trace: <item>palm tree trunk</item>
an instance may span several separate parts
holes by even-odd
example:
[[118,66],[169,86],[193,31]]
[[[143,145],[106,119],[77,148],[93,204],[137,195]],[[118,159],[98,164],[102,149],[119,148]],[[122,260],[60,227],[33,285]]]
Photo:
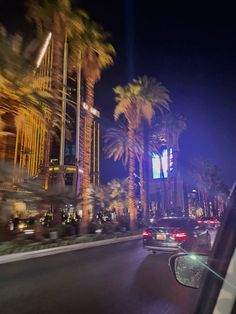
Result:
[[174,158],[173,162],[174,166],[174,190],[173,203],[174,211],[176,211],[177,207],[177,192],[178,194],[177,188],[178,190],[177,185],[178,169],[178,152],[176,149],[174,153]]
[[81,228],[80,226],[81,233],[86,233],[89,221],[89,196],[90,178],[90,174],[91,166],[90,168],[91,160],[91,153],[92,135],[93,117],[90,111],[90,108],[93,107],[94,101],[94,81],[89,78],[86,82],[86,104],[88,105],[88,109],[86,112],[85,120],[84,137],[84,145],[83,168],[83,182],[82,187],[83,209],[83,215],[81,223]]
[[200,190],[200,197],[201,201],[200,203],[203,209],[204,215],[205,216],[207,216],[207,207],[206,203],[205,194],[203,190]]
[[208,216],[208,212],[207,199],[205,191],[204,190],[202,194],[203,196],[203,201],[204,215],[207,216]]
[[140,184],[140,197],[142,213],[143,213],[144,222],[147,223],[146,221],[147,215],[147,208],[145,200],[144,185],[144,181],[143,164],[143,159],[144,158],[140,157],[139,162],[139,168]]
[[215,194],[213,197],[212,206],[213,204],[213,216],[216,217],[217,215],[217,198]]
[[133,151],[132,146],[134,136],[134,132],[133,128],[129,126],[128,131],[129,151],[129,186],[128,201],[128,205],[130,212],[130,226],[132,231],[135,228],[136,224],[136,214],[135,197],[134,184],[135,184],[134,180],[135,166],[135,155]]
[[122,202],[118,201],[117,204],[117,214],[116,212],[117,217],[115,218],[118,218],[121,214],[122,213],[123,215],[124,206]]
[[164,212],[166,215],[167,211],[167,203],[168,203],[167,199],[167,195],[166,180],[164,177],[164,174],[162,161],[161,154],[159,155],[160,157],[160,172],[163,177],[161,180],[162,180],[163,186],[163,202]]
[[150,171],[149,166],[149,126],[147,122],[144,122],[144,183],[145,187],[144,192],[144,199],[145,197],[144,204],[145,208],[144,211],[145,215],[144,218],[144,222],[147,226],[149,222],[149,205],[150,201],[149,192],[149,175]]

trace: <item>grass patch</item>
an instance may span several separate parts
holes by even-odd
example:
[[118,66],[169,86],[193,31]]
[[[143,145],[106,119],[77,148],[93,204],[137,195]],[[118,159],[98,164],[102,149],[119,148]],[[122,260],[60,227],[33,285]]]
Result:
[[71,245],[75,244],[92,242],[102,240],[124,237],[133,235],[137,235],[141,233],[141,231],[133,232],[127,231],[129,232],[116,232],[113,234],[88,234],[75,237],[61,239],[57,239],[57,240],[52,242],[48,239],[44,239],[42,242],[24,243],[26,244],[21,243],[11,242],[9,241],[0,243],[0,256],[15,253],[34,251],[39,250],[52,248]]

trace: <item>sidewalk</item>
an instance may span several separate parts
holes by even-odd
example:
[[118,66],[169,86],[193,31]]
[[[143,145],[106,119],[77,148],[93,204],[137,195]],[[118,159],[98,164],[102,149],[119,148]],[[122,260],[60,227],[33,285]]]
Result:
[[140,239],[142,238],[142,235],[133,235],[135,236],[130,236],[118,238],[115,238],[85,243],[73,244],[65,246],[61,246],[54,248],[45,249],[34,251],[20,253],[16,253],[4,255],[0,256],[0,264],[2,264],[19,261],[47,256],[79,250],[96,247],[123,242]]

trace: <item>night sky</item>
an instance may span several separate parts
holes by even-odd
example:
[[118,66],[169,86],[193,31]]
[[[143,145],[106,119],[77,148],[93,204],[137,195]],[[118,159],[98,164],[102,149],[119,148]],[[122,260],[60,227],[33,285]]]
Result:
[[[72,1],[88,11],[90,16],[112,34],[112,42],[116,49],[117,53],[114,66],[103,73],[101,81],[97,84],[95,93],[96,105],[101,111],[103,117],[102,122],[104,127],[112,125],[112,115],[115,104],[112,88],[119,84],[125,84],[133,77],[143,75],[154,76],[169,89],[172,101],[172,110],[182,114],[187,118],[188,128],[182,136],[180,144],[183,160],[190,160],[194,157],[201,156],[211,160],[221,168],[223,177],[229,185],[236,177],[236,147],[235,143],[236,131],[236,43],[235,9],[225,1],[221,5],[206,3],[202,4],[198,1],[178,1],[175,5],[173,1],[128,0],[112,1],[97,1],[81,0],[79,1]],[[26,32],[28,37],[32,32],[32,28],[27,27],[24,18],[24,1],[0,0],[0,23],[6,24],[11,31],[15,31],[20,28]],[[112,162],[102,160],[103,173],[102,181],[124,174],[123,166]]]

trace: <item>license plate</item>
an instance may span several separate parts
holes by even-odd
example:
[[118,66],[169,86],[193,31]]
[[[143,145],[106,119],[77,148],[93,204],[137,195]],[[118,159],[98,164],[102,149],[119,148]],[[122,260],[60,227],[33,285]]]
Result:
[[161,241],[166,240],[166,235],[164,234],[156,234],[156,240],[163,240]]

